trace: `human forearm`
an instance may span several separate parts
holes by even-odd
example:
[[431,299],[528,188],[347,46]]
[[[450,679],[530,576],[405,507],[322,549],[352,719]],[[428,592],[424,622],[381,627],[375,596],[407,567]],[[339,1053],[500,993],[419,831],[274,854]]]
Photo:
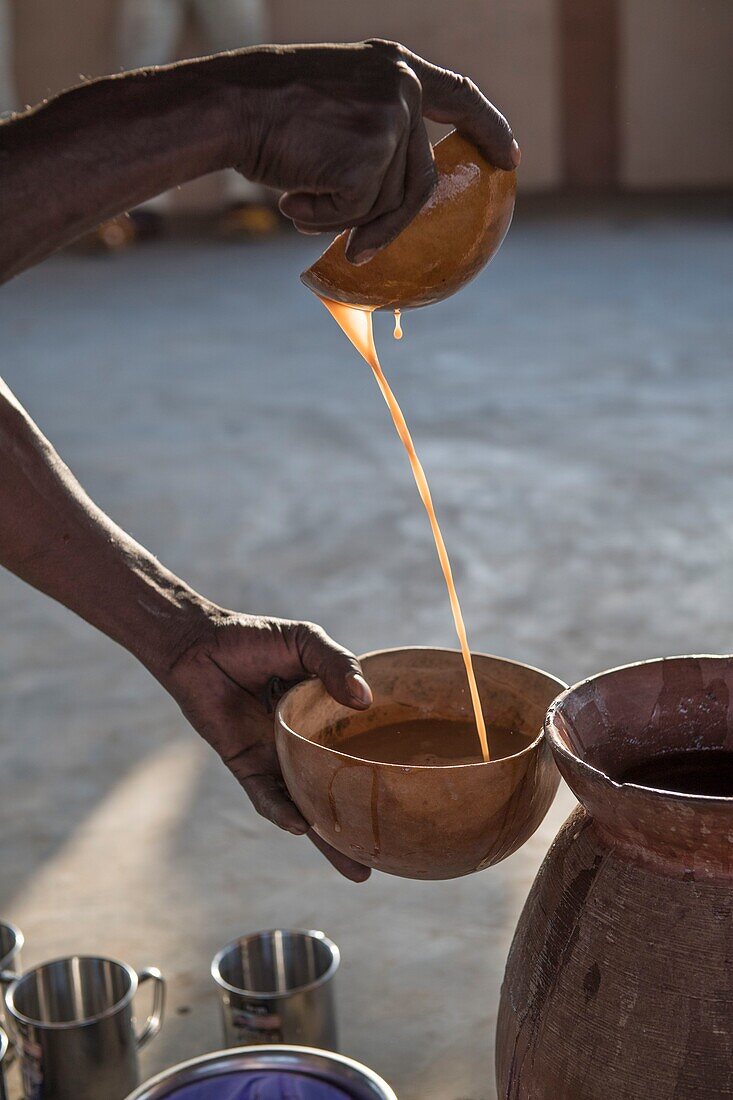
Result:
[[231,136],[226,95],[203,64],[192,64],[107,78],[74,88],[25,115],[8,120],[0,126],[0,281],[10,278],[104,220],[160,192],[227,165],[227,141]]
[[52,447],[0,379],[0,564],[39,590],[56,599],[133,653],[160,679],[201,628],[205,601],[106,516],[89,498]]
[[[229,612],[204,599],[162,565],[97,508],[0,379],[0,564],[68,607],[132,652],[165,687],[193,726],[221,757],[261,814],[292,833],[306,833],[308,825],[290,799],[280,774],[268,705],[274,684],[286,685],[310,675],[318,675],[334,698],[346,705],[363,710],[372,700],[356,659],[313,624]],[[359,882],[370,872],[313,836],[314,842],[343,874]]]
[[281,210],[306,232],[333,232],[352,229],[346,255],[357,263],[390,242],[412,219],[430,195],[435,181],[433,158],[422,116],[454,124],[496,165],[510,170],[519,162],[519,151],[508,123],[468,79],[428,63],[397,43],[377,42],[296,46],[263,46],[94,81],[70,90],[36,109],[0,124],[0,282],[20,272],[105,219],[173,186],[224,167],[237,167],[246,177],[282,191]]

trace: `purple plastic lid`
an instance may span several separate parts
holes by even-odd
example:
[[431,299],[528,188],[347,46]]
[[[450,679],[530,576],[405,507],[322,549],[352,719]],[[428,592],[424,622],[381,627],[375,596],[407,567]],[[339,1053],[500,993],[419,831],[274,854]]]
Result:
[[326,1082],[297,1073],[284,1072],[263,1072],[258,1070],[253,1072],[244,1071],[233,1075],[228,1074],[196,1084],[186,1085],[170,1094],[172,1100],[353,1100],[350,1094]]

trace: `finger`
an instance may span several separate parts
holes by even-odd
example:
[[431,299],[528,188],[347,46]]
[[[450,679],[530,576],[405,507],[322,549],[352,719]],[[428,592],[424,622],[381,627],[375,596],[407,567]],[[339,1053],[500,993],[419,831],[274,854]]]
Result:
[[[381,187],[373,206],[368,213],[360,217],[351,217],[346,220],[342,216],[337,222],[302,222],[293,218],[293,223],[298,231],[306,235],[314,235],[320,233],[338,233],[356,226],[372,222],[375,218],[398,209],[402,205],[404,197],[408,147],[410,135],[410,110],[405,103],[405,123],[403,132],[391,161],[384,176]],[[419,101],[419,87],[413,73],[412,81],[418,90]],[[419,107],[415,115],[420,118]]]
[[[308,222],[294,218],[295,228],[304,233],[339,233],[346,229],[365,224],[402,206],[405,193],[405,180],[409,139],[411,135],[411,119],[420,117],[420,91],[417,77],[404,65],[403,70],[402,110],[403,114],[400,127],[400,136],[397,140],[392,158],[383,176],[379,190],[370,209],[358,217],[344,217],[342,204],[336,204],[340,209],[338,219],[329,221],[315,221],[319,198],[327,197],[304,195],[304,209],[311,211]],[[293,201],[284,205],[289,217],[299,196],[293,195]],[[328,213],[328,207],[324,206],[324,214]]]
[[351,652],[340,646],[315,624],[302,623],[297,626],[296,639],[301,660],[306,671],[317,676],[322,682],[331,696],[338,702],[353,709],[363,710],[368,708],[373,700],[371,691],[364,677],[358,660]]
[[426,203],[435,188],[437,177],[432,149],[419,111],[415,117],[406,152],[404,193],[402,203],[396,208],[385,213],[364,225],[351,231],[345,252],[348,261],[357,264],[368,261],[376,251],[386,246],[404,230]]
[[[344,221],[334,224],[315,224],[293,220],[293,224],[298,232],[307,235],[316,235],[326,233],[334,235],[339,233],[355,224],[354,220],[348,221]],[[358,219],[359,223],[364,219]]]
[[368,216],[379,188],[370,190],[364,189],[350,189],[327,194],[316,194],[308,192],[285,192],[279,199],[279,209],[285,216],[302,225],[315,227],[320,231],[328,229],[333,230],[353,225]]
[[316,848],[325,856],[335,869],[348,879],[356,883],[365,882],[371,876],[371,868],[361,864],[336,850],[311,829],[307,835]]
[[521,155],[508,121],[471,80],[449,70],[442,69],[416,57],[415,72],[421,82],[423,90],[423,114],[434,121],[454,124],[463,135],[472,140],[490,163],[505,170],[512,170],[518,165]]
[[294,220],[293,225],[298,232],[304,235],[318,235],[328,230],[308,225]]
[[289,796],[283,782],[273,775],[252,775],[241,777],[236,775],[236,767],[230,764],[230,769],[238,779],[259,814],[282,829],[296,835],[304,835],[308,830],[309,826]]
[[383,49],[398,50],[399,56],[415,73],[422,87],[422,108],[424,116],[438,122],[454,124],[464,136],[472,140],[490,163],[505,170],[512,170],[518,166],[521,154],[508,121],[470,79],[426,61],[417,55],[395,44],[376,41],[374,45]]

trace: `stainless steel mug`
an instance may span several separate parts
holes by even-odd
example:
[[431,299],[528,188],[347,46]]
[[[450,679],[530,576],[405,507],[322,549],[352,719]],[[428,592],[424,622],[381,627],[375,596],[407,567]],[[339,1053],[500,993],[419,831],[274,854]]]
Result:
[[6,1035],[4,1031],[0,1028],[0,1100],[8,1100],[8,1096],[6,1088],[5,1075],[5,1071],[7,1064],[7,1059],[9,1048],[9,1043]]
[[[9,921],[0,921],[0,990],[3,983],[2,975],[5,975],[5,984],[22,971],[20,955],[24,945],[24,936],[20,929]],[[3,1056],[5,1069],[14,1061],[14,1048],[6,1043]],[[0,994],[0,1032],[3,1027],[7,1027],[4,1008],[4,999]],[[4,1100],[2,1089],[3,1073],[0,1067],[0,1100]]]
[[[6,1012],[11,1038],[17,1048],[21,1067],[25,1100],[123,1100],[139,1082],[138,1050],[161,1029],[165,987],[160,971],[150,968],[137,973],[126,964],[107,958],[73,956],[44,964],[13,980],[5,993]],[[139,985],[147,982],[154,984],[153,1008],[142,1030],[136,1031],[133,1001]]]
[[340,963],[339,948],[320,931],[268,930],[243,937],[224,947],[213,959],[211,969],[214,980],[219,988],[222,1006],[225,1046],[281,1043],[335,1050],[338,1046],[333,980]]
[[0,921],[0,971],[20,973],[20,953],[24,945],[24,936],[18,927],[7,921]]

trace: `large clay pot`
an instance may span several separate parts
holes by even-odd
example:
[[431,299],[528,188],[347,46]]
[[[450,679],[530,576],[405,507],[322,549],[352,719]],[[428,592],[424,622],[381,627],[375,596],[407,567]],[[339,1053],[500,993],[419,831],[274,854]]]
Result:
[[551,706],[544,729],[561,772],[582,803],[562,828],[547,856],[525,905],[509,956],[500,1004],[497,1040],[497,1078],[501,1100],[722,1100],[733,1095],[733,798],[675,794],[617,781],[627,770],[656,755],[695,748],[733,750],[733,657],[685,657],[642,663],[607,672],[569,689]]
[[544,737],[542,723],[549,703],[565,685],[545,672],[512,661],[474,653],[473,660],[483,707],[491,725],[527,735],[526,747],[512,755],[492,758],[491,762],[434,767],[371,762],[349,755],[348,739],[354,732],[418,716],[465,719],[472,712],[465,671],[459,651],[417,647],[379,651],[362,657],[362,668],[375,696],[368,712],[358,713],[332,700],[318,679],[303,681],[281,699],[276,716],[276,746],[288,790],[303,816],[330,845],[365,864],[388,873],[416,879],[446,879],[473,873],[505,859],[532,835],[545,816],[559,785],[559,777]]

